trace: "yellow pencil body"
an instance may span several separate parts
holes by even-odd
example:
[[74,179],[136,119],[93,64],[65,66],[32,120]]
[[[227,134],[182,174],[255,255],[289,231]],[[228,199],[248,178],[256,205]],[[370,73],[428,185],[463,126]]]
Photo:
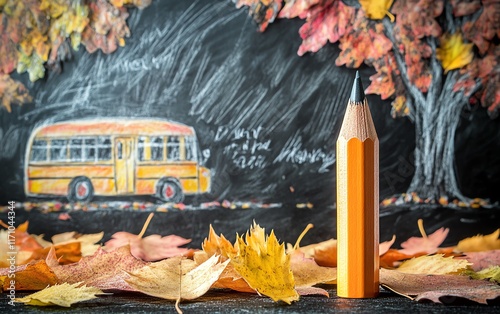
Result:
[[379,153],[379,145],[369,108],[363,95],[363,102],[349,102],[337,143],[337,264],[338,270],[337,291],[338,297],[353,298],[368,298],[377,296],[379,289]]

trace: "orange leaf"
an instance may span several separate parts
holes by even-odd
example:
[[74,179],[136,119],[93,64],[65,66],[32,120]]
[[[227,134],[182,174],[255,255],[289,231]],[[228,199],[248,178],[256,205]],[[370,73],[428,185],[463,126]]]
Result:
[[[71,242],[63,244],[54,245],[55,254],[58,260],[59,264],[64,265],[74,263],[79,261],[82,257],[80,248],[81,246],[80,242]],[[44,248],[41,248],[34,251],[29,260],[39,260],[47,258],[49,253],[52,248],[52,246]]]
[[[16,267],[15,272],[15,290],[41,290],[45,288],[49,285],[53,285],[60,282],[59,281],[56,275],[46,263],[43,259],[42,261],[35,261],[28,264],[23,265]],[[7,276],[9,273],[9,268],[5,268],[0,270],[0,276]],[[10,284],[10,280],[6,280],[4,283],[3,289],[6,290]]]

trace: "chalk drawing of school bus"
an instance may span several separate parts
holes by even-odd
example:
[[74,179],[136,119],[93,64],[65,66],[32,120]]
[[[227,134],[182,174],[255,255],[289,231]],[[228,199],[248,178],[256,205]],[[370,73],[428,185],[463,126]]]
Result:
[[25,164],[25,191],[27,196],[64,195],[71,201],[88,202],[96,195],[110,196],[117,195],[153,195],[166,202],[182,202],[185,195],[193,195],[209,192],[211,183],[210,170],[202,166],[196,134],[192,127],[171,121],[155,119],[103,119],[67,121],[39,127],[33,131],[27,144]]

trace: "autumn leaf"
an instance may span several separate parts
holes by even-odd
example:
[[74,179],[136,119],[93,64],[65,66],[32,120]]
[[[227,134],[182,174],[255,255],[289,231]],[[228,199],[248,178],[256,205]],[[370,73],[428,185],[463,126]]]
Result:
[[178,256],[154,263],[132,272],[127,272],[131,277],[125,280],[136,290],[152,296],[158,297],[171,300],[176,300],[176,307],[179,313],[178,304],[182,299],[187,300],[191,300],[197,298],[206,293],[218,278],[229,262],[229,260],[219,264],[219,257],[214,255],[200,265],[193,261],[184,257]]
[[218,236],[212,226],[210,224],[209,236],[203,241],[202,246],[203,251],[209,255],[207,256],[219,255],[225,258],[229,258],[229,256],[233,256],[238,253],[237,249],[233,247],[233,246],[222,234]]
[[[14,269],[15,279],[15,290],[41,290],[49,285],[53,285],[60,282],[57,276],[44,260],[39,261],[35,261],[19,266]],[[0,276],[8,276],[10,272],[10,268],[2,268],[0,271]],[[3,288],[5,291],[9,286],[11,280],[5,280]]]
[[37,292],[21,298],[14,299],[15,302],[23,303],[27,305],[44,306],[49,306],[56,305],[64,307],[69,307],[73,304],[79,302],[93,299],[98,297],[95,295],[104,294],[101,290],[93,287],[81,286],[81,283],[72,284],[64,283],[63,284],[51,286]]
[[479,235],[461,240],[457,245],[456,250],[460,252],[475,252],[492,250],[496,250],[500,249],[500,241],[499,237],[500,233],[500,229],[498,229],[492,233],[488,235]]
[[381,256],[388,252],[391,247],[394,243],[396,239],[396,237],[394,234],[393,236],[391,239],[391,240],[380,243],[379,248],[379,255]]
[[443,254],[435,254],[437,255],[426,256],[422,256],[411,259],[403,262],[397,269],[399,271],[404,273],[415,274],[441,275],[450,274],[455,274],[465,270],[468,266],[472,264],[465,260],[461,259],[454,259],[453,256],[448,257],[444,257]]
[[362,9],[360,9],[357,14],[352,28],[349,28],[349,32],[339,39],[339,48],[342,50],[336,60],[336,65],[338,66],[345,65],[351,68],[358,68],[363,62],[368,63],[372,62],[385,56],[392,48],[392,43],[385,35],[383,25],[367,19]]
[[308,11],[306,23],[299,29],[299,33],[303,41],[298,50],[298,55],[301,56],[307,52],[316,52],[328,42],[333,43],[337,42],[341,37],[345,35],[352,26],[355,14],[355,8],[345,5],[341,0],[334,0],[322,6],[315,7]]
[[258,25],[258,29],[262,32],[266,29],[269,24],[273,22],[276,17],[281,9],[282,5],[282,0],[234,0],[237,8],[241,8],[243,6],[247,6],[249,9],[249,14]]
[[39,260],[46,259],[51,249],[53,249],[57,257],[58,263],[62,265],[74,263],[79,261],[82,257],[81,250],[81,246],[80,242],[69,242],[71,243],[60,244],[38,249],[34,251],[28,260]]
[[110,0],[111,5],[112,4],[116,7],[123,7],[123,6],[132,4],[140,9],[142,9],[150,5],[150,4],[152,0]]
[[498,266],[493,266],[482,270],[471,274],[471,278],[481,280],[488,279],[493,282],[500,283],[500,266],[496,265]]
[[128,245],[130,246],[131,252],[134,257],[147,261],[156,261],[174,256],[191,254],[194,250],[178,247],[191,242],[191,239],[186,239],[176,235],[161,236],[155,234],[143,238],[150,221],[153,217],[155,213],[151,213],[144,224],[141,232],[137,235],[126,232],[117,232],[113,234],[111,239],[105,243],[104,250],[108,251],[112,251],[117,248]]
[[15,265],[21,265],[30,261],[30,257],[34,251],[41,247],[34,238],[33,239],[27,231],[29,222],[27,221],[17,226],[13,235],[12,233],[9,239],[9,233],[7,229],[9,225],[0,220],[0,225],[7,230],[0,230],[0,267],[7,267],[11,265],[9,261],[11,256],[8,252],[16,252]]
[[436,49],[436,58],[441,61],[442,66],[444,70],[445,74],[450,70],[462,68],[471,62],[474,56],[472,49],[473,44],[464,43],[461,33],[457,32],[453,34],[447,34],[443,35],[440,39],[440,47]]
[[441,35],[442,31],[441,27],[435,18],[439,17],[442,13],[444,8],[444,0],[427,1],[425,0],[419,0],[415,1],[396,1],[390,11],[396,16],[396,25],[402,30],[407,30],[411,32],[411,35],[418,39],[424,38],[426,36],[438,37]]
[[453,15],[457,17],[468,15],[472,14],[478,11],[481,7],[481,1],[479,0],[450,0],[451,4],[453,8]]
[[278,18],[286,18],[291,19],[296,17],[300,17],[302,19],[306,18],[307,16],[311,14],[311,9],[317,5],[326,7],[336,0],[295,0],[289,1],[291,0],[285,0],[285,4],[279,13]]
[[463,253],[466,255],[463,258],[472,263],[471,268],[475,271],[479,271],[483,269],[487,268],[491,266],[500,265],[500,250],[490,250],[492,251],[469,252]]
[[378,20],[383,19],[386,15],[390,18],[391,22],[394,22],[394,17],[389,11],[390,7],[391,7],[394,0],[360,0],[359,2],[366,13],[367,17],[374,20]]
[[497,1],[493,0],[483,0],[482,3],[483,7],[480,16],[473,20],[465,22],[462,27],[464,37],[473,42],[478,47],[480,54],[485,54],[489,49],[492,44],[492,40],[495,36],[500,37],[500,23],[498,23],[498,16],[500,13],[500,7]]
[[337,277],[337,268],[319,266],[314,260],[313,258],[306,258],[304,253],[299,250],[296,250],[290,254],[291,258],[290,261],[290,265],[293,275],[295,283],[296,288],[310,287],[318,284],[327,283],[332,284],[336,283]]
[[20,82],[14,80],[8,75],[0,73],[0,95],[1,105],[9,112],[11,112],[13,103],[20,105],[32,101],[32,97],[30,96],[28,91],[26,87]]
[[441,228],[437,230],[433,233],[427,236],[423,226],[423,220],[419,218],[418,222],[418,226],[422,237],[412,237],[406,241],[401,244],[402,250],[399,250],[400,253],[407,255],[413,255],[419,253],[424,253],[431,254],[437,252],[438,248],[444,240],[448,234],[449,230],[448,228]]
[[397,80],[401,80],[399,75],[400,75],[399,69],[397,67],[396,61],[393,53],[391,51],[381,58],[376,60],[372,63],[377,73],[371,76],[370,77],[371,84],[366,88],[365,93],[368,94],[377,94],[381,96],[381,99],[387,99],[395,94],[396,88]]
[[396,293],[414,300],[422,300],[426,299],[435,302],[442,302],[442,300],[456,300],[456,298],[464,298],[478,303],[487,304],[487,301],[500,297],[500,286],[483,280],[473,280],[466,276],[448,275],[438,275],[410,274],[402,273],[394,270],[380,269],[380,280],[381,286]]
[[106,252],[101,249],[97,250],[94,255],[83,257],[79,262],[67,265],[58,265],[55,255],[49,253],[47,260],[47,264],[51,265],[51,268],[61,282],[73,283],[82,282],[87,285],[95,287],[104,290],[123,290],[128,291],[133,290],[124,280],[127,276],[126,272],[130,272],[150,264],[138,259],[131,255],[130,246],[123,246],[112,252]]
[[282,301],[289,304],[299,299],[299,295],[294,288],[295,284],[293,275],[290,265],[290,256],[285,253],[284,243],[279,244],[277,239],[272,230],[269,236],[265,236],[265,230],[255,223],[246,234],[245,238],[238,236],[236,242],[239,250],[238,254],[234,256],[230,256],[231,264],[235,269],[247,282],[251,288],[255,289],[259,293],[267,296],[276,301]]
[[60,234],[53,235],[51,239],[53,244],[57,246],[58,245],[60,246],[76,242],[80,243],[81,251],[82,256],[89,256],[95,253],[100,246],[100,245],[96,243],[101,241],[104,235],[104,232],[101,232],[93,234],[79,234],[75,232],[69,232]]

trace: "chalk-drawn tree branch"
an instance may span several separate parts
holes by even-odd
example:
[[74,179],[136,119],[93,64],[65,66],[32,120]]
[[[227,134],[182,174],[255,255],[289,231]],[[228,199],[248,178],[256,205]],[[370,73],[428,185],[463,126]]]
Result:
[[25,86],[21,83],[11,78],[10,74],[15,70],[19,73],[28,72],[30,81],[34,82],[45,77],[46,69],[57,71],[61,71],[61,63],[71,58],[71,48],[77,51],[82,43],[90,54],[100,49],[105,55],[116,51],[119,46],[125,46],[125,38],[131,36],[126,21],[129,15],[128,10],[124,5],[131,5],[142,9],[150,4],[152,0],[138,0],[124,1],[102,0],[80,1],[65,0],[61,1],[45,0],[31,0],[27,1],[7,0],[0,3],[0,95],[1,105],[10,113],[12,104],[22,105],[32,100]]
[[500,4],[492,1],[426,1],[422,0],[404,1],[386,1],[375,4],[371,1],[342,1],[338,0],[316,1],[274,1],[241,1],[235,1],[238,7],[245,5],[249,7],[251,15],[262,31],[277,18],[299,18],[307,20],[298,32],[303,40],[298,52],[299,56],[309,52],[316,52],[328,42],[339,43],[340,52],[335,65],[357,68],[363,63],[374,68],[378,72],[370,77],[371,83],[365,92],[380,95],[382,99],[392,99],[392,116],[407,116],[414,122],[416,130],[416,147],[414,155],[414,174],[407,192],[415,193],[422,199],[436,201],[443,197],[451,197],[467,203],[471,200],[461,193],[455,172],[455,133],[463,110],[467,105],[479,103],[488,110],[490,117],[495,118],[500,111],[500,47],[497,42],[500,35]]

